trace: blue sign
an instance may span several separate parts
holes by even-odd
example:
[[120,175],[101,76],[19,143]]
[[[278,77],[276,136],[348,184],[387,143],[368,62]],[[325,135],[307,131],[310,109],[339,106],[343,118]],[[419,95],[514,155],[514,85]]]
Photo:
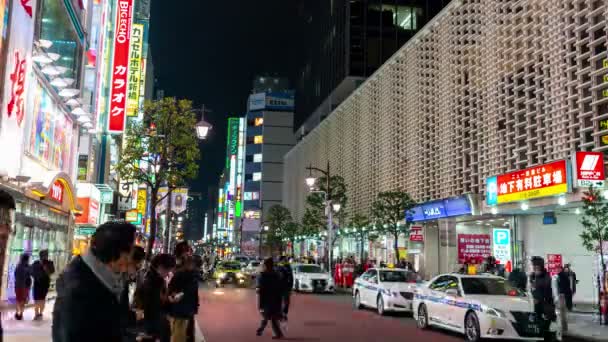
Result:
[[471,204],[466,196],[460,196],[446,199],[427,202],[413,208],[411,212],[406,213],[406,219],[412,222],[430,220],[472,214]]
[[496,205],[497,203],[498,190],[497,183],[497,177],[493,176],[486,179],[486,203],[490,206]]

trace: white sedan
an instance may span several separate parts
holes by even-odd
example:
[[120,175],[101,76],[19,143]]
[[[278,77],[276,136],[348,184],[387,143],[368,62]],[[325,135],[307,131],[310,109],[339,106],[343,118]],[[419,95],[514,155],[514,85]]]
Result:
[[334,282],[331,276],[328,272],[324,272],[320,266],[312,264],[293,264],[291,265],[293,273],[294,281],[293,289],[297,291],[310,292],[328,292],[332,293],[335,292],[335,287]]
[[464,334],[467,341],[477,341],[484,339],[542,340],[541,322],[535,317],[533,300],[523,292],[509,285],[504,278],[491,275],[444,274],[436,277],[426,284],[419,287],[414,299],[414,317],[419,328],[424,329],[432,325]]
[[402,269],[382,268],[377,269],[372,268],[354,281],[353,294],[354,308],[359,309],[365,307],[375,308],[380,315],[384,315],[387,311],[402,312],[411,312],[412,308],[414,293],[417,287],[416,281],[417,277],[416,273]]

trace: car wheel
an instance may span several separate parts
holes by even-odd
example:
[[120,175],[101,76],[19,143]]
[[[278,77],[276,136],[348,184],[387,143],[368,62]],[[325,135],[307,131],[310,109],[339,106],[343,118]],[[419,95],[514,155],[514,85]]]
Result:
[[385,310],[383,298],[381,295],[379,295],[377,301],[377,313],[382,316],[385,315]]
[[423,329],[428,329],[429,327],[429,323],[427,309],[425,304],[421,304],[418,309],[418,313],[417,324],[418,328]]
[[476,314],[471,312],[466,315],[465,320],[465,340],[473,342],[477,342],[481,340],[480,327],[478,318]]
[[356,291],[354,300],[353,305],[355,309],[360,310],[362,307],[361,302],[360,295],[359,291]]

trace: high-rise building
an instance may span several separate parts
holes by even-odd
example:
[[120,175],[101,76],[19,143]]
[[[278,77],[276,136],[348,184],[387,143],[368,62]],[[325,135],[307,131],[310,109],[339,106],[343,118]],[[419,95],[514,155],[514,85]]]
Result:
[[358,87],[362,81],[371,75],[427,22],[433,18],[450,0],[335,0],[333,1],[304,1],[300,12],[310,33],[303,43],[308,46],[309,55],[296,83],[296,112],[299,126],[305,120],[298,132],[299,137],[308,133]]

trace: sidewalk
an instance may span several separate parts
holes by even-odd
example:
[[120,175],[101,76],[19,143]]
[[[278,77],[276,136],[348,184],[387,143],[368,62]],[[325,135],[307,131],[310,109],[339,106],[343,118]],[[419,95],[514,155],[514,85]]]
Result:
[[563,335],[591,341],[608,341],[608,326],[599,324],[597,315],[589,313],[581,313],[573,312],[568,314],[568,331]]
[[7,310],[2,312],[2,322],[4,333],[4,342],[51,342],[51,327],[52,313],[54,304],[54,300],[52,300],[47,302],[45,309],[44,316],[42,321],[34,321],[34,307],[28,307],[24,314],[24,318],[21,322],[14,319],[14,309]]

